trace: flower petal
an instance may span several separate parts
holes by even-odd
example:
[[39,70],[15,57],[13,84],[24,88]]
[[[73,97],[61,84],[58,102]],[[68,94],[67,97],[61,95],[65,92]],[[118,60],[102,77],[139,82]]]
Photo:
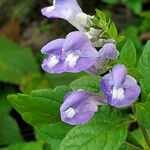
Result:
[[98,108],[96,102],[97,101],[101,103],[101,104],[105,103],[104,99],[97,95],[98,94],[89,93],[85,91],[81,90],[83,91],[69,92],[69,93],[65,95],[65,100],[60,109],[61,113],[61,117],[62,121],[63,121],[72,125],[80,124],[84,124],[90,120],[93,116],[96,111],[97,113]]
[[82,46],[80,50],[81,54],[80,57],[82,57],[87,58],[85,57],[93,58],[91,57],[96,58],[98,57],[98,53],[96,49],[95,49],[90,41],[87,42]]
[[136,99],[140,94],[141,90],[139,86],[137,85],[133,85],[135,86],[132,86],[128,88],[124,89],[124,93],[125,97],[123,100],[113,99],[111,99],[113,98],[109,96],[108,98],[107,96],[107,100],[109,104],[118,108],[130,106]]
[[49,73],[54,73],[58,74],[62,73],[66,71],[66,69],[62,60],[59,59],[59,56],[55,55],[51,54],[53,55],[50,55],[46,58],[44,59],[42,65],[41,65],[43,70]]
[[129,88],[127,87],[133,86],[137,84],[137,82],[132,76],[128,75],[127,74],[126,79],[123,85],[124,88]]
[[65,63],[67,70],[66,68],[66,72],[79,72],[89,69],[94,63],[95,65],[96,59],[97,58],[78,58],[78,59],[75,64],[75,65],[71,67],[72,66],[69,66],[67,62]]
[[82,12],[82,11],[76,0],[55,0],[55,4],[54,4],[56,8],[56,9],[64,18],[68,20],[69,19],[74,18],[75,20],[75,16],[79,13]]
[[107,59],[114,59],[118,57],[119,53],[116,48],[115,44],[111,43],[108,43],[106,44],[100,49],[99,54],[100,58]]
[[41,10],[42,15],[47,17],[50,18],[59,18],[64,19],[64,17],[56,10],[54,6],[49,6],[51,7],[46,7],[42,9]]
[[70,51],[78,50],[87,42],[89,42],[89,40],[87,36],[86,36],[84,32],[80,31],[75,31],[70,33],[69,33],[66,38],[65,42],[63,46],[63,50],[65,51],[72,50]]
[[100,82],[100,88],[103,93],[107,96],[110,96],[111,94],[112,86],[110,85],[108,80],[104,79]]
[[65,39],[60,39],[62,38],[58,39],[57,39],[50,42],[45,45],[41,50],[42,53],[45,54],[49,54],[53,53],[60,54],[61,51],[64,43]]
[[126,69],[125,65],[118,64],[120,65],[115,65],[112,69],[112,74],[114,82],[114,87],[118,88],[120,86],[124,83],[126,78],[127,72],[127,67]]

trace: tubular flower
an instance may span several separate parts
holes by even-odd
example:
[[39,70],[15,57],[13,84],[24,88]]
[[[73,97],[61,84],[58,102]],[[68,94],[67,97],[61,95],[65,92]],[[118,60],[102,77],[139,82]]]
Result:
[[77,90],[79,91],[71,92],[65,95],[64,99],[64,103],[62,105],[60,109],[61,115],[61,120],[65,122],[72,125],[83,124],[87,123],[92,117],[93,117],[94,113],[98,111],[98,106],[96,105],[102,105],[106,103],[104,99],[96,94],[85,92],[87,91],[81,90]]
[[119,53],[117,49],[116,48],[115,44],[113,43],[108,43],[104,45],[99,51],[99,57],[98,57],[96,62],[93,66],[88,69],[89,72],[93,74],[100,74],[104,73],[107,69],[106,66],[110,59],[111,60],[116,59],[119,55]]
[[71,32],[71,33],[67,35],[66,39],[57,39],[50,42],[44,46],[41,50],[41,51],[43,54],[47,54],[47,58],[43,60],[42,66],[43,70],[44,70],[49,73],[55,73],[72,72],[79,72],[85,70],[86,70],[92,66],[95,63],[98,56],[98,52],[97,51],[93,46],[86,35],[81,31],[74,31],[76,32]]
[[116,107],[118,108],[127,106],[131,105],[134,101],[139,95],[141,90],[135,79],[129,75],[127,75],[127,68],[123,65],[115,65],[112,70],[112,72],[104,76],[100,84],[101,91],[106,95],[107,102],[111,105]]
[[53,6],[47,7],[46,7],[41,10],[42,14],[43,15],[49,18],[59,18],[64,19],[66,20],[74,26],[79,30],[84,30],[84,26],[87,26],[89,19],[90,21],[90,16],[84,13],[83,12],[79,5],[78,4],[76,0],[53,0]]

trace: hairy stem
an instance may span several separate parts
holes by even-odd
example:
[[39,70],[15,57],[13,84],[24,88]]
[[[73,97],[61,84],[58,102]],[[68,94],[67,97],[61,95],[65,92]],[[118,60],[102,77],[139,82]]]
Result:
[[132,150],[144,150],[144,149],[136,146],[126,141],[125,144],[132,148],[134,149]]
[[145,128],[142,126],[140,126],[142,132],[146,142],[149,148],[150,148],[150,139]]

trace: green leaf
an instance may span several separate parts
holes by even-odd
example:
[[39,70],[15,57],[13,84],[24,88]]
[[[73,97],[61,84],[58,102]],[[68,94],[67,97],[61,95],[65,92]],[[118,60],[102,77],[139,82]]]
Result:
[[6,97],[7,94],[15,91],[13,86],[9,85],[2,85],[4,86],[0,87],[0,146],[2,146],[14,143],[14,142],[18,142],[23,141],[23,139],[21,135],[20,130],[17,123],[15,119],[14,119],[9,115],[10,111],[11,113],[12,107],[7,100]]
[[139,36],[138,33],[139,35],[138,30],[136,26],[128,26],[125,30],[124,37],[125,35],[125,39],[120,43],[119,42],[119,46],[121,49],[123,45],[130,39],[134,44],[136,48],[137,52],[137,53],[138,59],[141,54],[142,50],[141,51],[142,47],[142,44],[138,36]]
[[132,76],[137,80],[141,80],[143,76],[142,75],[141,71],[139,69],[135,68],[129,68],[128,70],[128,74]]
[[117,39],[116,39],[118,43],[123,41],[125,37],[126,36],[121,35],[118,35]]
[[87,150],[87,149],[92,150],[94,147],[94,150],[112,150],[112,147],[114,150],[118,150],[123,143],[124,143],[127,136],[127,121],[118,117],[113,115],[111,116],[104,114],[106,113],[98,112],[94,117],[88,124],[80,126],[77,126],[69,131],[69,132],[61,143],[60,148],[60,150],[74,150],[78,149]]
[[9,114],[12,108],[8,101],[7,100],[5,95],[1,95],[3,96],[0,96],[0,114]]
[[0,77],[0,81],[5,82],[16,84],[18,84],[23,76],[25,76],[33,72],[35,72],[39,71],[38,68],[38,67],[32,54],[30,50],[26,48],[21,47],[18,45],[10,41],[6,38],[2,37],[0,37],[0,54],[0,71],[1,69]]
[[134,66],[136,62],[136,50],[134,45],[131,40],[128,40],[124,46],[123,47],[120,54],[119,63],[126,65],[128,68],[133,67],[134,67]]
[[42,139],[47,142],[47,143],[51,145],[51,149],[54,150],[59,150],[60,146],[60,143],[64,137],[65,137],[67,132],[73,127],[71,126],[60,121],[61,122],[59,122],[52,124],[45,124],[34,126],[35,128],[36,133],[38,137],[38,138]]
[[91,19],[91,20],[94,26],[99,26],[100,21],[98,21],[100,20],[95,17],[94,17],[92,18]]
[[115,4],[119,3],[120,0],[101,0],[104,2],[108,4]]
[[30,95],[24,94],[10,95],[9,94],[8,99],[11,104],[22,116],[25,121],[33,126],[36,132],[38,139],[41,139],[45,141],[51,145],[51,149],[54,150],[59,150],[59,144],[66,134],[66,133],[73,127],[69,125],[62,122],[61,123],[60,114],[60,107],[64,99],[64,95],[71,90],[70,89],[70,88],[66,86],[59,86],[54,89],[55,90],[50,89],[40,90],[36,90],[32,91]]
[[87,91],[92,92],[98,93],[100,90],[99,83],[100,85],[100,77],[98,76],[94,76],[90,75],[92,76],[85,76],[78,79],[74,81],[70,84],[70,86],[72,89],[73,90],[77,90],[82,89]]
[[96,10],[96,14],[98,18],[99,18],[105,22],[106,22],[106,16],[105,15],[101,10],[97,9]]
[[110,37],[116,40],[118,35],[118,32],[115,24],[113,23],[111,23],[110,27],[108,32]]
[[82,76],[84,76],[88,74],[84,72],[79,72],[81,73],[71,73],[57,74],[46,74],[46,78],[47,78],[49,82],[50,88],[55,88],[57,86],[67,85],[71,83],[73,81]]
[[150,93],[150,83],[149,85],[150,77],[150,70],[149,72],[150,68],[150,41],[148,41],[144,48],[142,56],[140,58],[138,66],[140,71],[142,72],[143,78],[140,83],[140,84],[142,88],[142,97],[143,101],[145,101],[147,97],[148,93]]
[[29,149],[34,150],[43,150],[44,144],[44,142],[42,141],[36,141],[38,142],[33,142],[21,143],[13,144],[6,148],[2,148],[1,150],[31,150]]
[[138,123],[148,129],[150,129],[150,119],[149,121],[150,113],[150,102],[146,102],[144,103],[137,103],[136,106],[136,115]]
[[23,139],[19,130],[19,128],[16,122],[13,118],[8,115],[0,114],[0,144],[1,146],[10,144],[19,142],[23,141]]
[[147,97],[146,102],[150,102],[150,92]]
[[[59,104],[56,100],[52,99],[50,94],[48,95],[36,96],[32,96],[25,94],[16,94],[18,95],[13,94],[8,96],[8,99],[12,106],[22,115],[23,119],[29,123],[30,124],[47,123],[51,123],[59,121],[60,115],[59,113],[60,103]],[[50,90],[49,93],[51,92]]]

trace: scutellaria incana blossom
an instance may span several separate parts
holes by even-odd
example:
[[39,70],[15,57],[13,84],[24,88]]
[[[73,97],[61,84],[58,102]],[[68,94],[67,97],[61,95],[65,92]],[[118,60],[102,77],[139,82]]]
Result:
[[104,73],[107,69],[106,66],[109,61],[109,60],[113,60],[117,58],[119,55],[119,53],[117,49],[116,48],[115,44],[113,43],[108,43],[104,45],[99,51],[99,57],[98,57],[96,62],[93,66],[88,69],[89,72],[93,74],[100,74]]
[[98,56],[98,52],[97,51],[93,46],[86,35],[81,31],[74,31],[67,35],[66,39],[57,39],[50,42],[44,46],[41,50],[41,51],[43,54],[47,54],[47,58],[45,58],[42,64],[42,69],[49,73],[55,73],[72,72],[78,72],[86,70],[92,66],[96,61]]
[[111,105],[116,107],[118,108],[128,106],[132,104],[138,97],[140,93],[141,90],[135,79],[131,76],[127,74],[127,69],[124,65],[118,64],[119,65],[115,65],[112,69],[112,72],[104,76],[100,84],[101,91],[106,95],[107,102]]
[[72,125],[83,124],[87,123],[92,117],[93,117],[94,113],[98,111],[98,106],[96,105],[102,105],[106,104],[106,103],[105,99],[96,94],[87,92],[83,90],[77,90],[79,91],[70,92],[66,94],[64,98],[64,102],[61,107],[60,109],[61,115],[61,119],[62,121]]
[[83,12],[79,5],[78,4],[76,0],[53,0],[53,6],[43,8],[41,11],[43,15],[49,18],[59,18],[64,19],[66,20],[74,26],[79,30],[84,30],[84,28],[87,24],[90,19],[90,16],[84,13]]

